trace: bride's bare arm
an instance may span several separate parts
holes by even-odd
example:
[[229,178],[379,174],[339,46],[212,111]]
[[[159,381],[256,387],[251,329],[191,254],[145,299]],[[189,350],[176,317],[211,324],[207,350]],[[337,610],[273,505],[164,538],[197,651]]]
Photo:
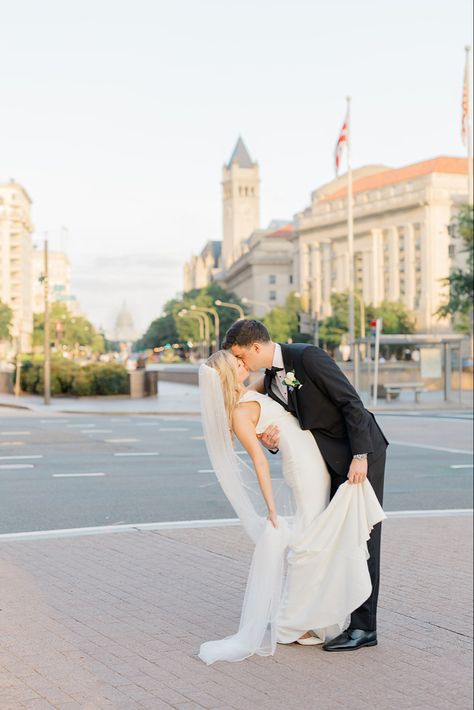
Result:
[[232,424],[233,430],[242,445],[251,457],[255,470],[260,488],[268,509],[268,516],[274,527],[277,527],[277,522],[276,511],[268,462],[257,438],[253,408],[260,406],[256,403],[250,402],[241,405],[235,409]]

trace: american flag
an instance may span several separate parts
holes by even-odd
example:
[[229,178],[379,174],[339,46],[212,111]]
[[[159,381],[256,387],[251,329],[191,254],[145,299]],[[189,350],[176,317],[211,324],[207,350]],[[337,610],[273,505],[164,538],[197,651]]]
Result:
[[347,113],[337,141],[335,151],[335,172],[337,178],[344,147],[346,146],[348,138],[348,116]]
[[468,123],[469,90],[469,59],[467,54],[465,68],[463,88],[462,103],[462,125],[461,129],[462,141],[466,145],[468,136],[468,132],[469,128]]

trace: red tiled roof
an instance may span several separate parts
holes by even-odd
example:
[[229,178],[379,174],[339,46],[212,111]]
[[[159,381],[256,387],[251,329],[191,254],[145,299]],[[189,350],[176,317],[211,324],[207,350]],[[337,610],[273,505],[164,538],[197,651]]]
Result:
[[[467,175],[467,158],[448,157],[442,156],[403,167],[384,171],[355,180],[353,184],[353,194],[358,193],[378,188],[416,178],[425,175],[433,173],[443,173]],[[347,191],[347,185],[334,192],[321,197],[321,201],[330,201],[345,196]]]
[[289,224],[285,225],[277,230],[264,235],[266,236],[264,237],[288,237],[293,231],[293,224],[291,223],[287,223]]

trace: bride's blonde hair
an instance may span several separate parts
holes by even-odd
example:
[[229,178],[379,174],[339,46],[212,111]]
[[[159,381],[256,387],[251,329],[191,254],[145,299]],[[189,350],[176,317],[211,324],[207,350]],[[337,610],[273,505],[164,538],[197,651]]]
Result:
[[224,399],[224,403],[230,430],[232,433],[232,421],[233,413],[237,405],[240,398],[240,389],[237,372],[237,358],[228,350],[219,350],[209,357],[205,364],[216,370],[219,376],[222,387]]

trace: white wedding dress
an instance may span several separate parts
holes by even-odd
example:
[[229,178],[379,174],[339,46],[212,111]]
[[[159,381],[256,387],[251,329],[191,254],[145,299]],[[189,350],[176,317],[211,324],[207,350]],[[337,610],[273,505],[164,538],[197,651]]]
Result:
[[[344,483],[330,502],[330,475],[311,431],[302,431],[296,418],[271,398],[253,391],[246,391],[240,402],[256,401],[260,406],[260,415],[256,429],[261,434],[271,423],[279,426],[283,476],[292,493],[295,513],[292,517],[280,516],[277,530],[267,521],[253,538],[256,543],[244,600],[239,630],[236,634],[221,640],[205,642],[201,645],[199,657],[208,664],[221,660],[237,661],[254,654],[265,655],[273,654],[277,643],[291,643],[311,629],[322,642],[337,635],[348,625],[351,612],[358,608],[371,594],[371,582],[367,565],[368,553],[366,544],[373,526],[386,517],[368,480],[360,484]],[[232,503],[232,490],[224,490]]]

